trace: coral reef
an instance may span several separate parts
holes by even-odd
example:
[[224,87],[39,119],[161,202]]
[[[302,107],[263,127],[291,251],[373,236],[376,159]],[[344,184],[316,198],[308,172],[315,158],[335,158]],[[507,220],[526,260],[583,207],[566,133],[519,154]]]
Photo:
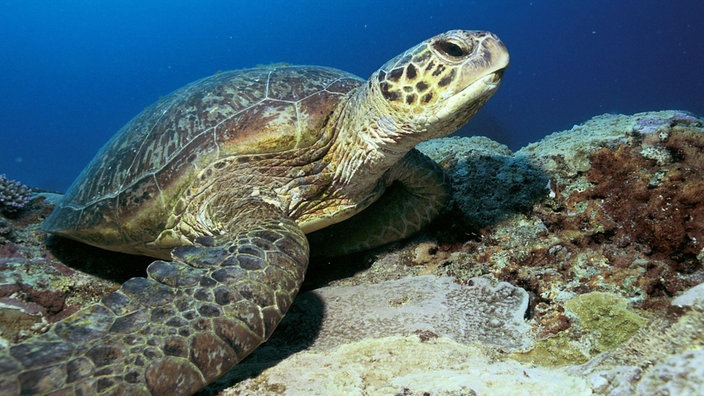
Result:
[[0,176],[0,210],[3,210],[7,212],[11,212],[16,211],[24,207],[30,200],[32,192],[31,188],[17,181],[8,179],[4,174]]
[[[468,240],[460,247],[448,246],[442,272],[464,279],[479,275],[490,276],[522,287],[532,294],[531,314],[540,335],[546,336],[568,329],[571,322],[564,314],[564,302],[575,295],[595,291],[610,292],[626,297],[640,309],[665,308],[674,294],[704,281],[701,217],[704,206],[702,157],[704,149],[704,130],[701,122],[683,112],[665,111],[632,115],[606,115],[597,117],[568,131],[553,134],[516,152],[513,157],[522,159],[525,168],[513,170],[522,175],[536,168],[551,181],[543,185],[535,178],[533,188],[544,187],[545,195],[533,201],[529,212],[506,209],[510,215],[480,230],[480,237]],[[466,166],[459,170],[450,165],[447,170],[453,173],[476,173],[476,179],[485,171]],[[670,154],[659,160],[640,153],[648,147]],[[497,206],[514,207],[511,196],[501,200],[497,198]],[[642,126],[658,126],[657,133],[641,133]],[[446,163],[447,155],[427,152],[441,163]],[[441,240],[438,251],[444,251]]]
[[[348,393],[418,395],[505,393],[519,386],[525,394],[558,394],[569,388],[571,394],[694,394],[703,388],[704,298],[704,129],[702,120],[681,110],[622,115],[602,115],[513,152],[487,138],[446,138],[418,146],[452,174],[453,205],[448,214],[411,240],[356,255],[312,262],[302,293],[271,340],[221,380],[199,394],[275,394]],[[37,332],[82,304],[100,297],[124,279],[143,272],[143,261],[122,257],[111,262],[110,255],[55,239],[49,251],[38,225],[51,208],[50,196],[31,200],[22,211],[0,218],[0,303],[2,343],[11,343]],[[80,251],[70,261],[64,255],[67,251]],[[135,262],[134,269],[111,263]]]
[[[561,185],[564,189],[551,205],[540,208],[535,212],[551,233],[560,238],[560,249],[565,257],[575,251],[587,251],[592,253],[588,260],[602,268],[598,271],[581,268],[585,273],[580,282],[591,290],[616,290],[644,304],[667,304],[667,299],[678,292],[704,281],[701,258],[704,223],[698,220],[704,217],[704,169],[703,164],[704,138],[701,125],[686,117],[684,125],[676,121],[682,118],[666,114],[636,115],[632,118],[613,116],[611,120],[621,120],[621,128],[612,125],[611,130],[622,130],[622,138],[589,152],[590,168],[572,179],[562,178]],[[644,135],[638,132],[638,125],[660,125],[660,120],[666,120],[667,129]],[[657,158],[651,156],[646,149],[653,149],[668,154]],[[553,261],[556,257],[548,252],[544,258]],[[637,126],[629,128],[627,120]],[[533,251],[534,256],[542,252]]]

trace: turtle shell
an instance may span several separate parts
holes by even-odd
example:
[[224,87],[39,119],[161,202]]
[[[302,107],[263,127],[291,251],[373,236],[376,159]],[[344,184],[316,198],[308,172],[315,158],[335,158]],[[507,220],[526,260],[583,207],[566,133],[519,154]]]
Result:
[[[224,72],[199,80],[173,92],[144,110],[123,127],[97,154],[71,186],[60,203],[44,223],[45,230],[101,247],[130,252],[129,245],[150,242],[141,239],[154,238],[163,227],[178,198],[200,169],[219,159],[230,156],[279,152],[303,148],[315,143],[320,137],[326,120],[347,93],[364,81],[354,75],[331,68],[307,66],[269,67]],[[136,233],[125,227],[141,227],[154,231],[149,233]],[[140,218],[139,225],[132,220]]]

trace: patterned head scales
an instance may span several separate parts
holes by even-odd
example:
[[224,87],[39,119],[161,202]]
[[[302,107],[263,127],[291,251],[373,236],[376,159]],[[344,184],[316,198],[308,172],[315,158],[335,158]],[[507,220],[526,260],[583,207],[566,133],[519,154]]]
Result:
[[370,79],[371,89],[377,89],[390,108],[389,112],[416,131],[429,132],[436,138],[453,132],[467,122],[482,106],[497,89],[504,70],[508,65],[509,57],[506,47],[494,34],[487,32],[454,30],[444,33],[425,41],[392,59],[379,69]]

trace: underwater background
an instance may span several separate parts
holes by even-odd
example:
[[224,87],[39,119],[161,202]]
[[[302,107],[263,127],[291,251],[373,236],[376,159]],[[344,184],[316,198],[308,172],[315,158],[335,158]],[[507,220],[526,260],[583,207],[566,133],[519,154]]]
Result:
[[704,115],[704,7],[700,0],[546,1],[411,1],[407,0],[375,1],[253,1],[177,0],[165,1],[61,0],[45,1],[13,0],[0,2],[0,173],[42,190],[64,191],[97,151],[126,122],[155,100],[187,83],[216,72],[278,62],[332,66],[366,78],[384,62],[422,40],[451,29],[490,30],[502,37],[512,56],[500,90],[460,134],[482,134],[517,149],[554,131],[566,129],[595,115],[609,112],[626,113],[676,108]]

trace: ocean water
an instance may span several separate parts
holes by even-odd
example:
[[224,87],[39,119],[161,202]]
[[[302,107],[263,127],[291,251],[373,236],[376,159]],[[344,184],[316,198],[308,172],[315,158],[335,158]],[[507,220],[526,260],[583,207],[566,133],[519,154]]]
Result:
[[460,134],[489,136],[516,149],[554,131],[566,129],[593,116],[608,112],[628,113],[675,108],[704,115],[704,7],[699,0],[585,0],[541,1],[395,0],[321,1],[111,0],[0,0],[0,172],[38,188],[63,192],[95,153],[123,124],[156,99],[189,82],[216,72],[276,62],[332,66],[366,77],[394,55],[427,38],[450,29],[491,30],[500,36],[510,50],[512,63],[497,94]]

